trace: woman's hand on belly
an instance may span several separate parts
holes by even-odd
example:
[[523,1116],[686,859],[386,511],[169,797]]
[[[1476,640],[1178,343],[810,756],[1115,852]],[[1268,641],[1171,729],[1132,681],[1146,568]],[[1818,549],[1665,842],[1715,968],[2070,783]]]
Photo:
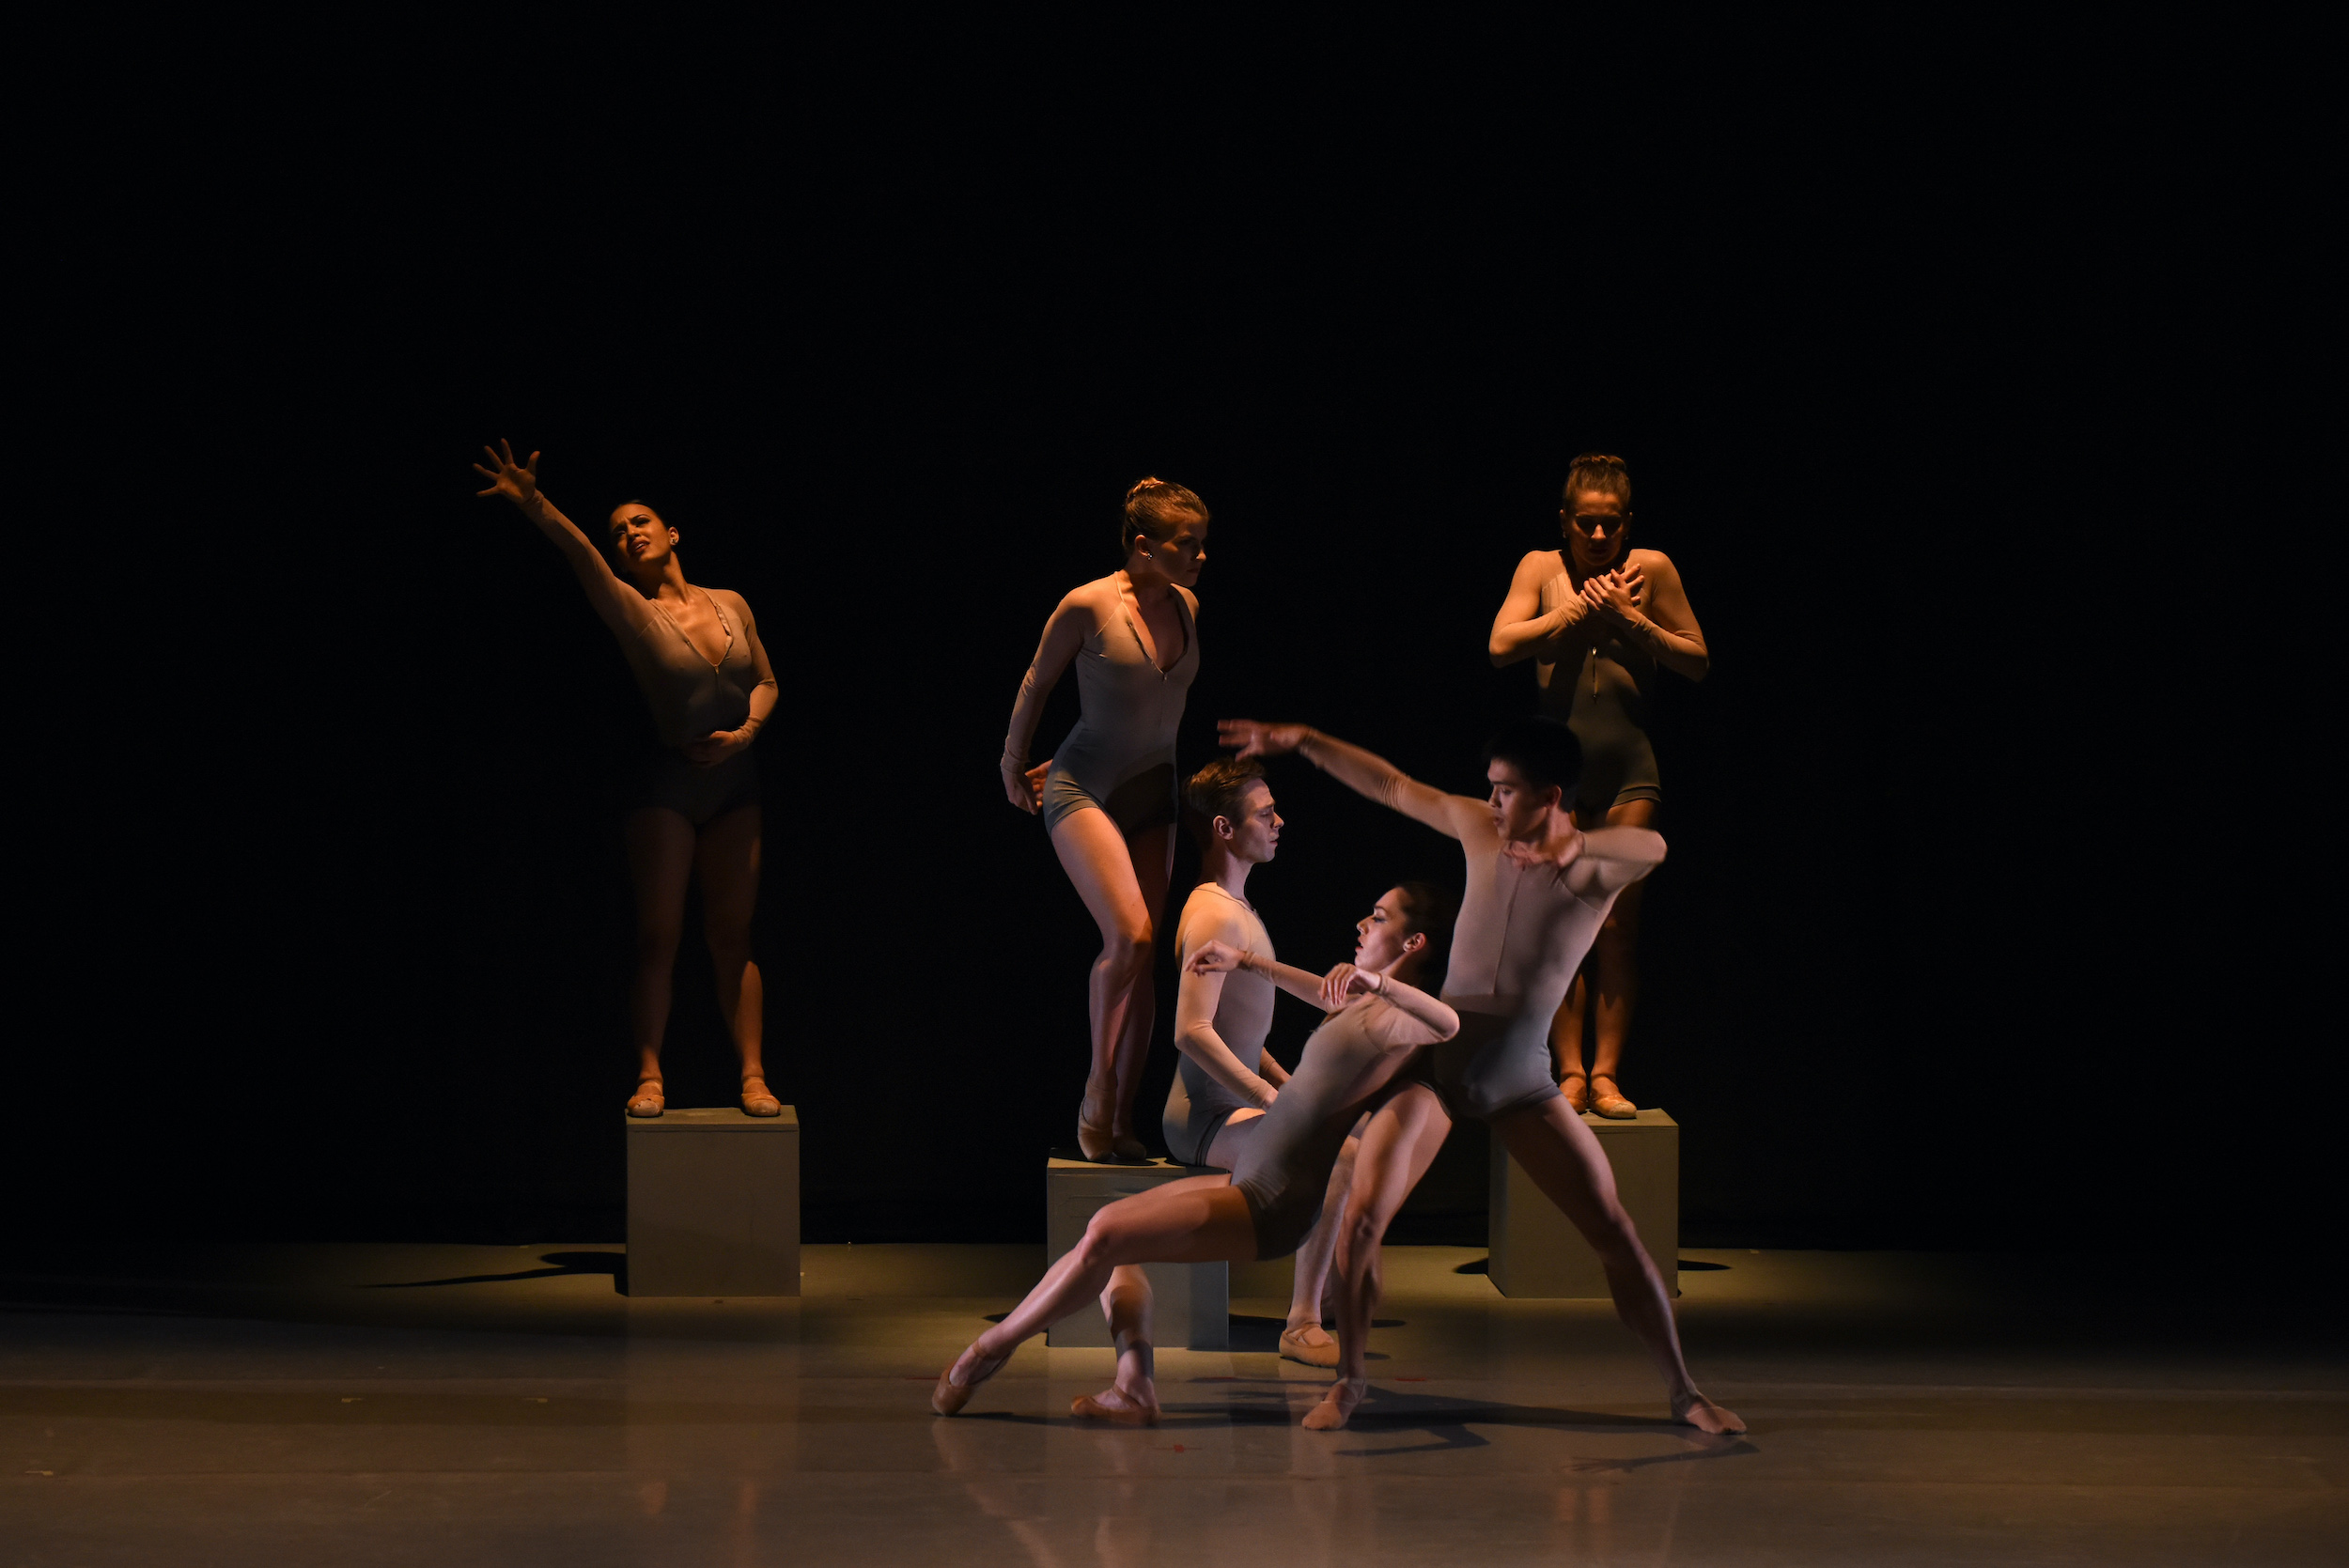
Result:
[[715,732],[705,738],[688,743],[682,749],[689,760],[700,768],[713,768],[748,748],[751,743],[753,732],[745,729],[724,732]]

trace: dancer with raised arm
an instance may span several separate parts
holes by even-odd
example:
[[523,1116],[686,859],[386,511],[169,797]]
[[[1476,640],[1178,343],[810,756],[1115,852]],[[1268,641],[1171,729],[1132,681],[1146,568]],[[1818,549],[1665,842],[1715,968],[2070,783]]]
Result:
[[473,465],[491,483],[477,494],[507,499],[558,548],[620,645],[653,714],[660,742],[633,772],[624,831],[639,928],[629,1006],[639,1073],[626,1110],[632,1118],[659,1117],[665,1107],[661,1060],[688,882],[698,874],[719,1003],[739,1056],[741,1109],[753,1116],[777,1116],[782,1108],[763,1078],[762,981],[751,955],[751,929],[760,862],[761,813],[753,740],[774,708],[778,689],[750,608],[739,593],[690,584],[677,559],[678,532],[648,506],[633,501],[614,508],[606,524],[612,560],[537,490],[536,451],[521,464],[503,441],[488,465]]
[[[979,1337],[941,1374],[933,1390],[932,1407],[942,1416],[956,1413],[1022,1342],[1099,1297],[1119,1265],[1266,1260],[1291,1253],[1315,1224],[1331,1168],[1353,1124],[1426,1047],[1449,1038],[1460,1022],[1453,1010],[1411,983],[1431,944],[1436,933],[1416,930],[1409,897],[1400,888],[1387,893],[1359,927],[1355,957],[1319,977],[1212,939],[1190,959],[1200,972],[1255,975],[1330,1012],[1305,1045],[1297,1071],[1282,1085],[1229,1174],[1184,1178],[1111,1203],[1095,1214],[1084,1234],[1003,1321]],[[1117,1407],[1086,1412],[1143,1422],[1157,1419],[1151,1346],[1144,1338],[1118,1343]]]
[[1578,829],[1567,807],[1580,767],[1574,736],[1554,721],[1532,716],[1505,726],[1486,748],[1487,800],[1448,795],[1409,778],[1383,759],[1300,724],[1223,721],[1219,733],[1242,759],[1297,753],[1358,792],[1461,842],[1467,877],[1442,999],[1459,1014],[1460,1030],[1431,1055],[1433,1093],[1399,1094],[1379,1109],[1363,1135],[1338,1240],[1340,1370],[1315,1425],[1343,1426],[1366,1391],[1368,1302],[1375,1300],[1377,1251],[1388,1224],[1458,1116],[1484,1117],[1525,1172],[1582,1233],[1601,1260],[1619,1315],[1641,1340],[1665,1379],[1674,1418],[1713,1433],[1743,1431],[1743,1422],[1698,1390],[1682,1357],[1668,1288],[1618,1200],[1610,1169],[1595,1137],[1566,1103],[1549,1071],[1548,1023],[1614,899],[1663,860],[1664,841],[1644,828]]
[[[1632,520],[1630,480],[1621,458],[1585,453],[1571,464],[1560,514],[1563,549],[1531,551],[1520,562],[1488,636],[1488,654],[1496,667],[1534,660],[1542,711],[1564,722],[1582,747],[1583,769],[1573,803],[1579,827],[1657,827],[1662,800],[1660,777],[1648,732],[1648,697],[1660,668],[1700,681],[1709,670],[1709,651],[1672,561],[1660,551],[1626,548]],[[1553,1071],[1573,1108],[1621,1120],[1637,1116],[1637,1106],[1623,1094],[1618,1074],[1639,989],[1635,955],[1642,888],[1637,883],[1621,893],[1552,1021]],[[1596,1043],[1587,1076],[1582,1063],[1586,1016]]]
[[[1148,477],[1129,489],[1124,503],[1119,569],[1068,592],[1050,616],[1015,702],[1001,764],[1002,780],[1013,806],[1044,816],[1054,851],[1101,932],[1102,950],[1091,971],[1088,998],[1092,1060],[1079,1113],[1078,1144],[1085,1158],[1102,1162],[1141,1162],[1148,1153],[1132,1130],[1132,1115],[1155,1017],[1151,957],[1172,871],[1175,808],[1174,735],[1199,665],[1193,585],[1204,563],[1209,513],[1195,495],[1181,486]],[[1072,661],[1078,669],[1081,716],[1048,763],[1030,767],[1027,753],[1050,693]]]
[[[1275,987],[1261,972],[1193,968],[1192,959],[1211,940],[1269,961],[1276,956],[1268,932],[1245,893],[1250,870],[1273,859],[1283,824],[1261,768],[1254,763],[1218,758],[1187,780],[1183,792],[1202,851],[1202,879],[1185,904],[1177,926],[1180,985],[1175,1023],[1180,1062],[1166,1102],[1162,1126],[1171,1158],[1186,1165],[1233,1170],[1252,1140],[1287,1073],[1262,1048],[1272,1020]],[[1290,1309],[1278,1344],[1283,1358],[1328,1369],[1338,1364],[1338,1343],[1322,1328],[1322,1299],[1357,1141],[1348,1137],[1330,1175],[1319,1220],[1298,1249]],[[1148,1342],[1150,1289],[1139,1266],[1116,1268],[1101,1300],[1115,1343]],[[1126,1420],[1130,1412],[1121,1388],[1076,1402],[1077,1414]],[[1418,931],[1406,939],[1405,952],[1417,952],[1428,939]],[[1408,895],[1425,908],[1433,892],[1415,885]]]

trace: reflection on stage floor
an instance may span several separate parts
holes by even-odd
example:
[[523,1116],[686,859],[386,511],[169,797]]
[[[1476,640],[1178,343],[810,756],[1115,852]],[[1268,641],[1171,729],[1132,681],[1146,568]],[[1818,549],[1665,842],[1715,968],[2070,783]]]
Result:
[[1670,1423],[1654,1376],[1603,1302],[1503,1299],[1468,1248],[1391,1248],[1371,1398],[1351,1431],[1313,1435],[1295,1424],[1326,1375],[1271,1354],[1283,1300],[1267,1273],[1235,1267],[1231,1352],[1160,1352],[1161,1426],[1107,1431],[1070,1419],[1069,1400],[1107,1380],[1110,1352],[1030,1345],[952,1421],[928,1414],[927,1387],[955,1350],[1033,1282],[1040,1247],[807,1247],[801,1299],[632,1299],[616,1290],[616,1247],[320,1246],[171,1250],[129,1245],[15,1261],[7,1270],[0,1362],[0,1559],[44,1563],[823,1564],[1243,1565],[1340,1563],[2311,1563],[2335,1560],[2349,1534],[2349,1361],[2286,1302],[2232,1312],[2163,1271],[2175,1260],[1683,1250],[1681,1313],[1692,1362],[1708,1391],[1752,1422],[1745,1439],[1711,1440]]

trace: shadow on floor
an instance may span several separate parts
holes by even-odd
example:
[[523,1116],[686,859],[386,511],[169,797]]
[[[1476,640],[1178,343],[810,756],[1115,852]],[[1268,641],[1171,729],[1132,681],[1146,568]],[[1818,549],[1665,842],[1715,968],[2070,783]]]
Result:
[[540,1262],[552,1266],[502,1273],[471,1275],[422,1281],[385,1282],[361,1287],[367,1289],[407,1289],[460,1285],[569,1276],[609,1275],[614,1278],[616,1289],[626,1293],[626,1258],[624,1253],[595,1251],[570,1251],[541,1254]]

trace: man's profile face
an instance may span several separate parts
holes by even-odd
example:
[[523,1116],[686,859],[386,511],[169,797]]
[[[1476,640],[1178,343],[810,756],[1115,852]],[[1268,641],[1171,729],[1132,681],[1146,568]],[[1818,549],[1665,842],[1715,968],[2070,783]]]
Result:
[[1275,810],[1273,798],[1268,784],[1258,779],[1248,784],[1235,806],[1236,816],[1221,818],[1232,831],[1224,842],[1236,859],[1252,863],[1264,863],[1273,859],[1283,822]]
[[1490,789],[1488,802],[1496,830],[1504,840],[1531,840],[1540,837],[1548,829],[1550,807],[1560,800],[1556,786],[1536,789],[1517,766],[1506,758],[1496,758],[1488,764],[1486,776]]

